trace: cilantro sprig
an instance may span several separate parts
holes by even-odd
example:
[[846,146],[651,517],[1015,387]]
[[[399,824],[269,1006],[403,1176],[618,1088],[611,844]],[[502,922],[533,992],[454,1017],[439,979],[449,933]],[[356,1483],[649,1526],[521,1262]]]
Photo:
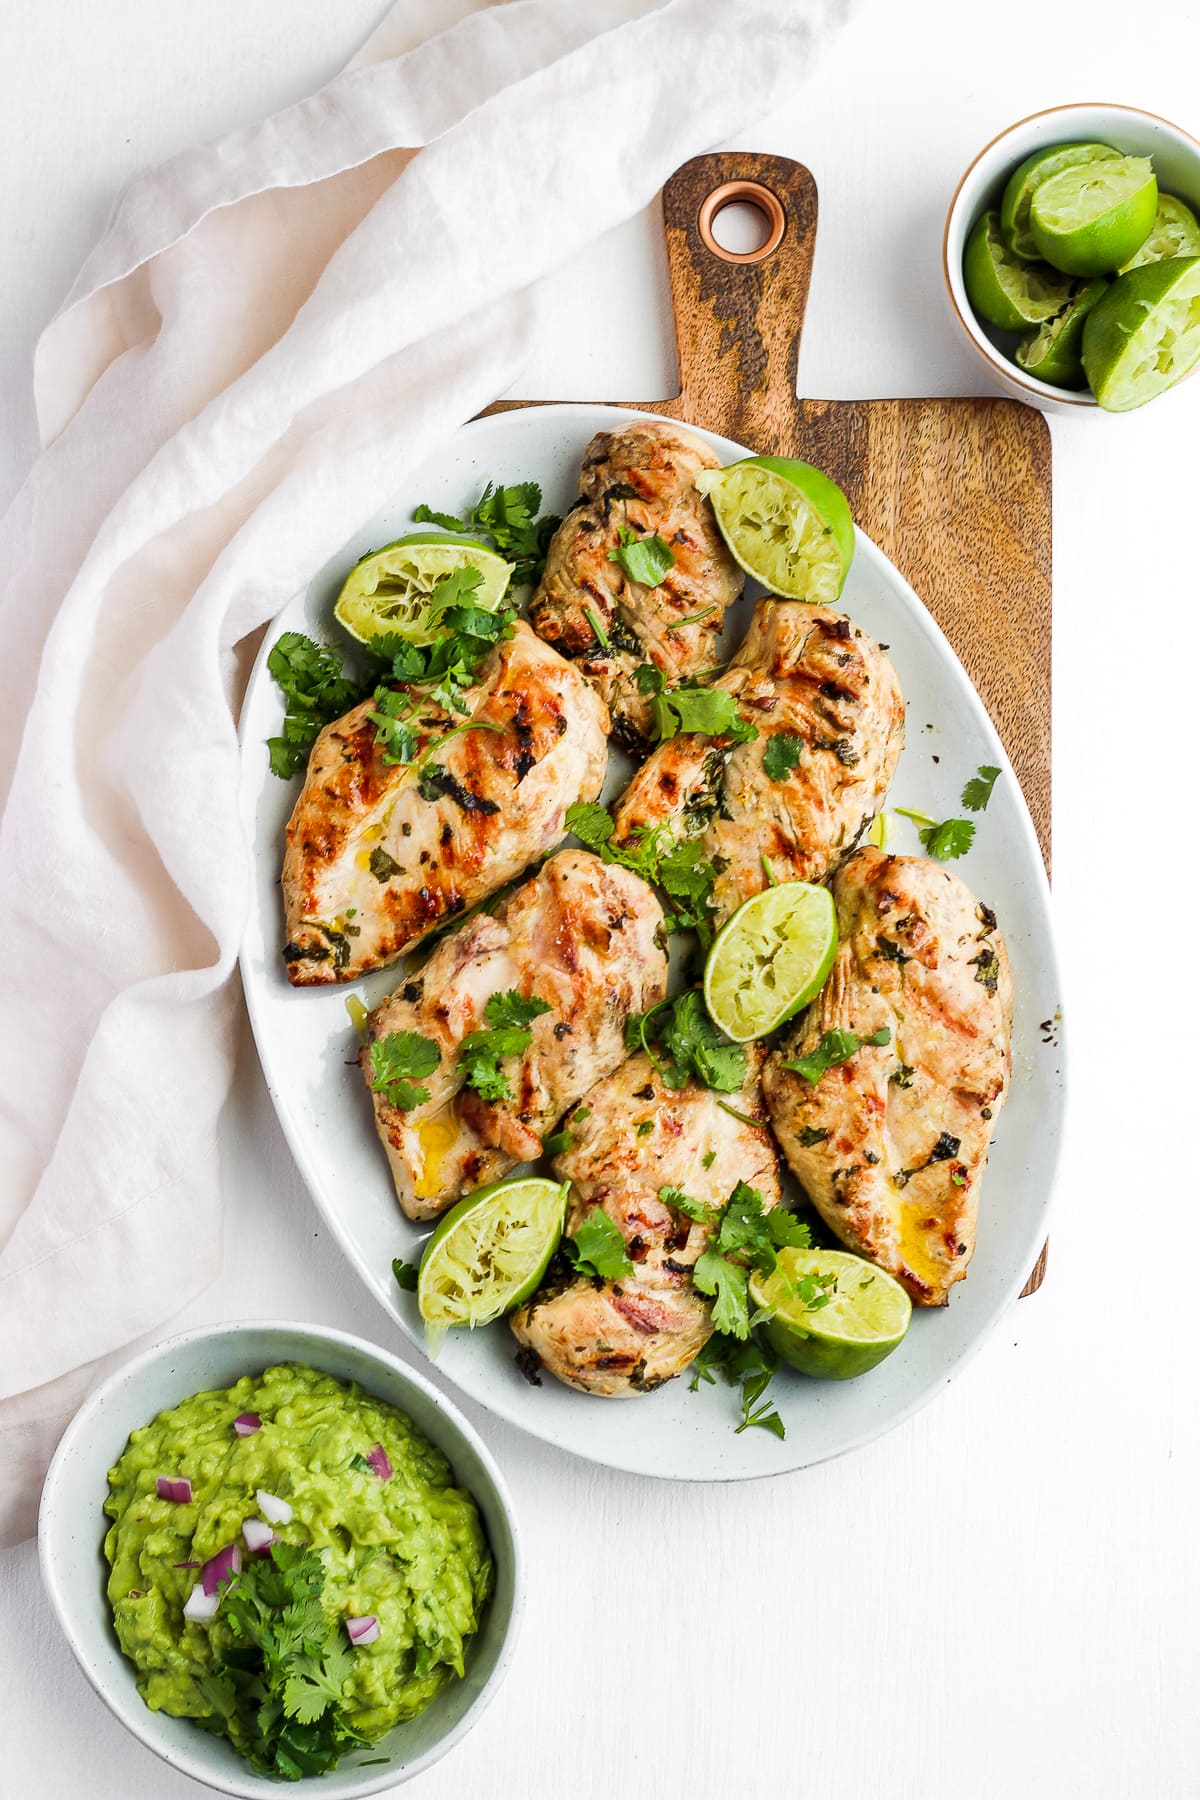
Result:
[[[709,1017],[699,990],[691,989],[673,998],[665,999],[643,1014],[631,1017],[626,1023],[626,1047],[631,1053],[640,1049],[646,1053],[667,1088],[681,1090],[693,1076],[698,1084],[720,1093],[735,1093],[745,1084],[748,1068],[746,1051],[724,1035]],[[659,1058],[655,1046],[662,1047],[666,1060]]]
[[573,1236],[562,1239],[562,1247],[569,1261],[578,1274],[603,1280],[620,1280],[633,1274],[633,1265],[627,1253],[625,1240],[620,1230],[608,1214],[598,1207],[581,1222]]
[[605,862],[621,865],[663,889],[673,905],[665,918],[668,932],[695,929],[706,949],[712,938],[712,896],[717,873],[715,863],[706,855],[700,838],[676,841],[665,824],[646,832],[634,832],[626,843],[614,842],[615,824],[607,808],[596,802],[576,802],[566,810],[566,827]]
[[310,748],[323,727],[349,710],[369,691],[346,674],[342,653],[333,648],[319,645],[302,633],[291,631],[283,633],[268,653],[267,668],[283,694],[285,709],[282,734],[267,739],[271,773],[283,779],[289,778],[305,766]]
[[350,1726],[341,1704],[342,1689],[354,1666],[354,1655],[325,1613],[322,1597],[326,1572],[318,1551],[277,1541],[265,1557],[249,1559],[235,1583],[222,1594],[220,1615],[234,1641],[225,1658],[203,1680],[204,1691],[239,1750],[261,1772],[293,1780],[333,1770],[344,1751],[370,1741]]
[[543,490],[533,480],[506,486],[488,482],[478,502],[462,517],[433,509],[423,503],[414,508],[413,519],[418,522],[431,522],[447,530],[484,539],[513,566],[513,585],[534,585],[540,578],[550,540],[561,521],[557,515],[540,513]]
[[962,791],[961,802],[968,810],[979,812],[985,810],[991,797],[995,783],[1001,772],[999,767],[991,765],[980,765],[977,774],[966,782]]
[[772,782],[779,783],[787,779],[800,762],[804,746],[803,741],[797,734],[785,730],[773,734],[765,747],[763,757],[763,771]]
[[739,712],[734,696],[723,689],[704,686],[695,678],[669,686],[662,670],[647,661],[639,665],[634,674],[635,684],[642,695],[651,698],[652,741],[667,741],[681,733],[726,737],[734,744],[750,741],[759,735],[756,726]]
[[851,1060],[864,1046],[885,1047],[891,1040],[890,1027],[881,1027],[865,1039],[848,1030],[836,1029],[824,1032],[817,1046],[806,1055],[795,1059],[781,1059],[780,1066],[800,1074],[814,1087],[829,1069]]
[[917,811],[896,806],[894,812],[909,819],[916,825],[921,843],[929,855],[938,860],[952,860],[961,857],[972,848],[976,827],[972,820],[954,818],[939,822]]
[[552,1010],[547,1002],[534,996],[525,999],[515,989],[491,995],[484,1009],[487,1027],[465,1035],[459,1046],[459,1062],[466,1083],[490,1103],[512,1101],[513,1091],[501,1066],[503,1057],[523,1055],[532,1043],[530,1025],[535,1018]]
[[636,584],[651,588],[660,585],[677,560],[671,548],[658,533],[639,537],[632,529],[621,527],[618,531],[618,546],[609,552],[609,560],[617,563],[627,577]]
[[435,1042],[417,1032],[403,1031],[390,1033],[371,1044],[372,1089],[398,1110],[409,1111],[429,1100],[429,1090],[421,1085],[415,1085],[421,1078],[432,1073],[441,1061],[441,1053]]

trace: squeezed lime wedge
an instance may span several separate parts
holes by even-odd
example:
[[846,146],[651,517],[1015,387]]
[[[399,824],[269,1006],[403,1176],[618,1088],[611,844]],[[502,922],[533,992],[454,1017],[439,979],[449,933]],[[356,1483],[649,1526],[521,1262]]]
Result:
[[1025,261],[1010,251],[1001,233],[998,214],[991,212],[982,215],[968,238],[963,257],[963,277],[968,299],[977,316],[1001,330],[1024,331],[1061,313],[1069,301],[1072,285],[1070,279],[1041,264]]
[[775,595],[817,604],[833,604],[839,596],[856,547],[850,508],[841,489],[817,467],[796,459],[757,455],[721,469],[701,471],[695,486],[709,498],[722,536],[740,567]]
[[1158,199],[1157,184],[1150,158],[1126,156],[1070,167],[1040,183],[1033,192],[1030,211],[1031,233],[1041,255],[1055,268],[1079,277],[1113,273],[1135,255],[1147,238],[1154,223]]
[[783,1248],[778,1252],[776,1270],[769,1276],[754,1272],[748,1288],[756,1307],[770,1310],[773,1316],[763,1325],[766,1337],[781,1359],[808,1376],[837,1380],[854,1378],[874,1368],[901,1343],[909,1326],[912,1309],[908,1293],[891,1275],[862,1258],[841,1250]]
[[520,1177],[488,1185],[464,1197],[440,1221],[421,1258],[417,1288],[418,1307],[434,1349],[450,1326],[482,1327],[523,1303],[535,1290],[561,1238],[569,1185],[537,1177]]
[[1106,411],[1123,412],[1142,406],[1186,375],[1200,359],[1200,256],[1150,262],[1117,278],[1090,313],[1083,329],[1082,362],[1096,400]]
[[431,642],[438,628],[429,608],[436,585],[444,578],[467,567],[477,570],[483,581],[470,592],[470,604],[492,613],[498,609],[508,588],[512,568],[507,561],[472,538],[435,532],[410,534],[359,560],[342,586],[334,611],[337,619],[356,640],[364,644],[383,636],[398,635],[417,645]]
[[719,932],[709,952],[704,973],[704,1001],[711,1018],[734,1042],[743,1043],[765,1036],[815,998],[827,978],[836,955],[838,939],[835,903],[828,889],[798,880],[769,887],[743,904]]

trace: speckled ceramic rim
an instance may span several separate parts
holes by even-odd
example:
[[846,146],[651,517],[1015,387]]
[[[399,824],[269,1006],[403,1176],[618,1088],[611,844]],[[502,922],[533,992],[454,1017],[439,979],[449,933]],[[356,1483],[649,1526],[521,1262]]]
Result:
[[972,325],[964,316],[955,297],[950,274],[949,240],[952,221],[964,187],[979,164],[994,147],[1026,125],[1045,117],[1076,112],[1099,110],[1149,120],[1174,132],[1191,144],[1200,160],[1200,142],[1172,121],[1144,109],[1109,102],[1075,102],[1040,110],[1011,124],[985,144],[965,170],[956,187],[947,212],[943,235],[943,276],[950,304],[973,350],[986,367],[1022,387],[1036,402],[1045,401],[1054,405],[1100,410],[1093,395],[1056,387],[1030,376],[1015,362],[984,346]]
[[[736,180],[722,184],[711,192],[702,204],[698,218],[698,231],[705,248],[722,260],[736,264],[754,264],[762,261],[777,249],[783,238],[786,221],[783,206],[775,194],[763,184],[748,180]],[[718,215],[728,206],[737,203],[747,204],[762,214],[768,227],[766,241],[756,249],[746,252],[734,252],[720,245],[713,234],[713,226]]]
[[[170,1767],[211,1790],[236,1797],[281,1792],[286,1785],[255,1776],[252,1770],[227,1776],[170,1754],[152,1728],[155,1715],[144,1707],[134,1685],[132,1668],[127,1692],[115,1693],[95,1665],[75,1626],[74,1610],[63,1590],[49,1545],[51,1514],[73,1505],[69,1479],[75,1443],[97,1412],[147,1368],[197,1343],[254,1332],[288,1338],[297,1334],[378,1364],[387,1375],[421,1395],[448,1424],[447,1441],[437,1441],[454,1468],[457,1464],[453,1433],[475,1454],[490,1484],[494,1502],[507,1527],[513,1599],[494,1666],[473,1701],[442,1737],[420,1756],[373,1771],[355,1786],[353,1800],[396,1788],[428,1770],[468,1734],[487,1709],[508,1673],[519,1636],[525,1600],[524,1569],[515,1509],[502,1473],[483,1439],[454,1403],[422,1374],[376,1343],[330,1327],[292,1320],[242,1320],[202,1327],[162,1340],[118,1367],[88,1395],[68,1426],[52,1458],[43,1489],[38,1519],[38,1552],[43,1585],[74,1658],[92,1689],[127,1730]],[[306,1784],[312,1792],[326,1791],[318,1779]]]

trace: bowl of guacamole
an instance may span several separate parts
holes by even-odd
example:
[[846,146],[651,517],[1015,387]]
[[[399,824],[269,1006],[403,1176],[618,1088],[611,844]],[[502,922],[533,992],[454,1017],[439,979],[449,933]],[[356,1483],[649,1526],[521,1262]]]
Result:
[[301,1325],[252,1324],[207,1329],[168,1341],[129,1363],[93,1394],[67,1430],[47,1477],[38,1529],[44,1582],[74,1653],[98,1693],[136,1735],[168,1762],[223,1793],[261,1796],[270,1783],[308,1781],[336,1800],[376,1793],[425,1769],[468,1729],[495,1691],[511,1653],[520,1600],[518,1549],[504,1481],[471,1425],[428,1382],[382,1350],[344,1334]]

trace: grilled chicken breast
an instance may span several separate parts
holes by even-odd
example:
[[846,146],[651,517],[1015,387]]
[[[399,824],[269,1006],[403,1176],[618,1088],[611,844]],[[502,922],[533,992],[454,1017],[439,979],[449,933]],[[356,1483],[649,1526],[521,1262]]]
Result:
[[[694,487],[698,471],[719,466],[719,458],[695,435],[663,421],[636,420],[619,430],[597,434],[586,449],[581,472],[581,496],[555,534],[529,616],[536,631],[575,662],[608,704],[618,738],[638,747],[649,733],[650,703],[635,686],[634,672],[641,663],[652,662],[671,682],[715,664],[724,611],[741,592],[743,576],[724,545],[708,502]],[[632,580],[610,554],[620,546],[622,531],[639,538],[657,534],[668,544],[676,560],[659,585],[649,587]]]
[[[994,915],[952,872],[926,859],[889,856],[867,847],[846,861],[833,881],[841,939],[833,971],[822,993],[769,1062],[763,1081],[774,1129],[794,1173],[831,1229],[852,1249],[863,1253],[899,1279],[918,1305],[945,1305],[951,1285],[964,1277],[974,1247],[980,1187],[989,1144],[1009,1084],[1012,993],[1006,949]],[[850,1060],[827,1070],[815,1085],[783,1064],[814,1050],[827,1030],[851,1031],[864,1040],[882,1028],[891,1034],[886,1047],[864,1045]]]
[[[573,1146],[554,1160],[555,1173],[574,1184],[566,1231],[572,1235],[588,1215],[602,1208],[622,1232],[635,1273],[617,1283],[580,1278],[557,1258],[547,1283],[509,1322],[524,1350],[559,1380],[590,1394],[625,1397],[648,1391],[688,1368],[711,1333],[710,1304],[692,1285],[690,1271],[706,1245],[711,1227],[684,1218],[658,1199],[662,1186],[677,1186],[708,1205],[722,1206],[741,1179],[761,1191],[766,1208],[779,1203],[780,1191],[775,1149],[766,1125],[751,1127],[722,1108],[714,1092],[692,1086],[680,1091],[665,1088],[648,1058],[639,1052],[593,1088],[566,1122]],[[739,1093],[724,1097],[741,1113],[764,1118],[759,1076],[763,1052],[750,1047],[748,1079]]]
[[[373,1081],[369,1045],[393,1032],[415,1032],[434,1041],[441,1053],[440,1065],[423,1082],[430,1099],[410,1111],[401,1111],[372,1089],[377,1129],[386,1150],[400,1204],[410,1219],[432,1218],[469,1190],[504,1175],[518,1163],[541,1155],[541,1139],[566,1109],[623,1060],[625,1020],[655,1004],[666,992],[667,962],[662,946],[662,911],[651,889],[638,877],[582,851],[562,851],[500,905],[494,917],[481,912],[437,945],[422,971],[407,979],[369,1018],[369,1043],[360,1058],[369,1089]],[[484,1010],[491,996],[511,990],[546,1001],[551,1009],[531,1021],[531,1044],[523,1056],[505,1058],[502,1066],[513,1096],[512,1102],[488,1103],[464,1083],[457,1062],[459,1045],[469,1032],[488,1028]]]
[[[726,672],[711,684],[736,696],[741,714],[757,726],[758,737],[732,747],[725,741],[689,732],[663,742],[647,759],[624,794],[614,815],[617,839],[671,822],[677,839],[700,836],[719,870],[712,895],[718,924],[765,885],[764,856],[776,880],[819,881],[854,844],[882,805],[904,742],[904,705],[895,671],[883,650],[846,617],[830,609],[766,598],[758,602],[748,634]],[[784,751],[771,776],[763,765],[770,746],[782,734],[788,735],[769,760]]]
[[418,694],[419,757],[446,732],[472,722],[418,767],[385,763],[370,716],[375,704],[369,699],[323,730],[313,747],[304,786],[288,826],[282,879],[287,935],[284,956],[294,986],[349,981],[406,953],[434,926],[500,889],[563,837],[565,809],[577,799],[595,799],[605,778],[608,720],[603,702],[577,671],[520,621],[512,636],[490,655],[477,685],[464,691],[467,714],[450,714]]

